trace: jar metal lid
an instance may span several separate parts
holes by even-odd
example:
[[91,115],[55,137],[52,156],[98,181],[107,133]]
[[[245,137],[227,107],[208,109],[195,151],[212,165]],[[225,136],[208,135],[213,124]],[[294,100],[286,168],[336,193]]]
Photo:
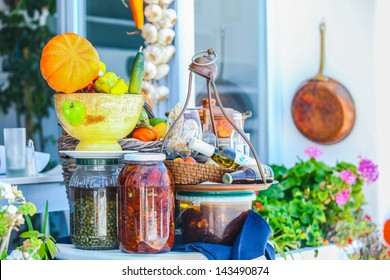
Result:
[[89,158],[83,159],[85,158],[77,158],[76,161],[76,165],[112,165],[119,164],[119,159],[109,159],[99,158],[95,159]]
[[140,161],[144,162],[153,161],[163,161],[166,159],[166,155],[162,153],[134,153],[130,154],[126,154],[124,157],[124,160],[127,161]]

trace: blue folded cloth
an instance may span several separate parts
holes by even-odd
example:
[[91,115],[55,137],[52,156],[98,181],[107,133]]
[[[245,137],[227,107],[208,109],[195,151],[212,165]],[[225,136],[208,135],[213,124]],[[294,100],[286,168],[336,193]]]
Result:
[[270,228],[268,224],[259,214],[252,210],[248,215],[246,219],[239,235],[232,246],[197,242],[193,243],[183,244],[180,238],[176,238],[174,247],[173,248],[174,251],[184,251],[188,252],[193,251],[198,251],[206,256],[209,260],[249,260],[264,256],[269,260],[275,259],[275,254],[273,246],[268,241],[270,234]]

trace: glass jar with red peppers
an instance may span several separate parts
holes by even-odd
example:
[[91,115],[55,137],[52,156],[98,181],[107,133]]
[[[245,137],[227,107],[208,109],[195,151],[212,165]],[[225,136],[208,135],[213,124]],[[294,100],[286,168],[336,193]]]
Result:
[[153,253],[169,251],[173,247],[175,226],[174,223],[174,181],[171,173],[166,167],[164,163],[165,155],[157,153],[135,153],[133,154],[127,154],[124,158],[126,162],[120,174],[119,179],[120,188],[118,194],[118,241],[120,249],[125,252],[132,253]]

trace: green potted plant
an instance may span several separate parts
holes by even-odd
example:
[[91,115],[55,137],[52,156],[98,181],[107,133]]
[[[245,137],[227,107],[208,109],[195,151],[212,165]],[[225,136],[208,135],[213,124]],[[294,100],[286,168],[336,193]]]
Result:
[[[49,234],[46,233],[46,228],[48,217],[48,203],[46,202],[44,218],[41,232],[34,230],[30,218],[36,211],[36,206],[32,203],[27,201],[23,195],[22,191],[18,190],[17,186],[13,186],[9,184],[0,181],[0,200],[6,200],[1,204],[3,205],[0,209],[0,260],[34,260],[53,259],[58,248],[56,247],[54,238]],[[10,252],[8,250],[11,234],[14,231],[19,231],[26,220],[28,227],[28,231],[21,233],[20,237],[24,239],[23,244]]]
[[0,11],[0,20],[1,24],[0,35],[0,55],[3,59],[3,69],[7,74],[7,82],[0,85],[0,101],[2,112],[7,113],[13,107],[16,111],[18,117],[17,121],[18,127],[22,126],[20,116],[24,116],[24,123],[28,139],[33,139],[38,145],[39,150],[45,151],[45,145],[48,139],[45,139],[42,129],[42,120],[49,115],[49,110],[52,106],[52,98],[53,92],[42,77],[39,70],[39,66],[42,48],[54,34],[50,30],[46,24],[46,19],[49,14],[54,14],[56,4],[56,0],[5,0],[4,3],[9,7],[9,11]]
[[[254,209],[268,221],[273,231],[272,239],[277,251],[285,257],[285,253],[293,249],[308,247],[316,247],[334,243],[338,246],[345,247],[357,239],[357,244],[362,244],[361,239],[367,239],[370,235],[371,241],[376,227],[368,215],[364,214],[362,207],[366,202],[362,191],[364,185],[375,182],[379,175],[377,167],[373,162],[367,159],[361,158],[358,166],[345,162],[337,162],[335,166],[330,166],[319,160],[322,152],[318,147],[310,147],[305,150],[305,154],[310,158],[305,160],[301,159],[291,168],[277,165],[272,166],[275,173],[275,178],[280,184],[260,193],[254,203]],[[387,249],[380,243],[378,257]]]

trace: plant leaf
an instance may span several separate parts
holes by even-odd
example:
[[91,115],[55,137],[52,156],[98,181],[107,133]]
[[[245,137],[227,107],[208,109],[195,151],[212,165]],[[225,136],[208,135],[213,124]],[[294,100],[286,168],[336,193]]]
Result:
[[52,259],[54,259],[55,255],[56,248],[57,248],[55,243],[50,239],[47,239],[46,242],[47,247],[49,252]]
[[318,208],[316,208],[314,212],[314,218],[315,218],[321,223],[325,223],[326,221],[326,217],[324,211]]
[[48,217],[48,200],[46,200],[45,210],[44,215],[43,223],[41,232],[44,234],[46,233],[46,229]]
[[7,253],[5,249],[2,253],[1,258],[1,260],[6,260],[7,257]]
[[25,219],[29,230],[31,231],[33,230],[33,226],[30,218],[28,214],[23,216],[25,216]]
[[292,194],[294,198],[298,197],[302,197],[302,193],[298,188],[294,188],[293,190],[292,188]]
[[326,200],[328,197],[328,193],[325,191],[318,191],[317,195],[318,199],[322,202]]
[[34,230],[30,230],[28,231],[21,234],[20,233],[20,237],[25,238],[30,238],[37,237],[37,236],[39,233],[39,231]]
[[46,251],[46,247],[44,243],[43,243],[38,250],[37,253],[40,257],[43,260],[47,260],[48,258]]

